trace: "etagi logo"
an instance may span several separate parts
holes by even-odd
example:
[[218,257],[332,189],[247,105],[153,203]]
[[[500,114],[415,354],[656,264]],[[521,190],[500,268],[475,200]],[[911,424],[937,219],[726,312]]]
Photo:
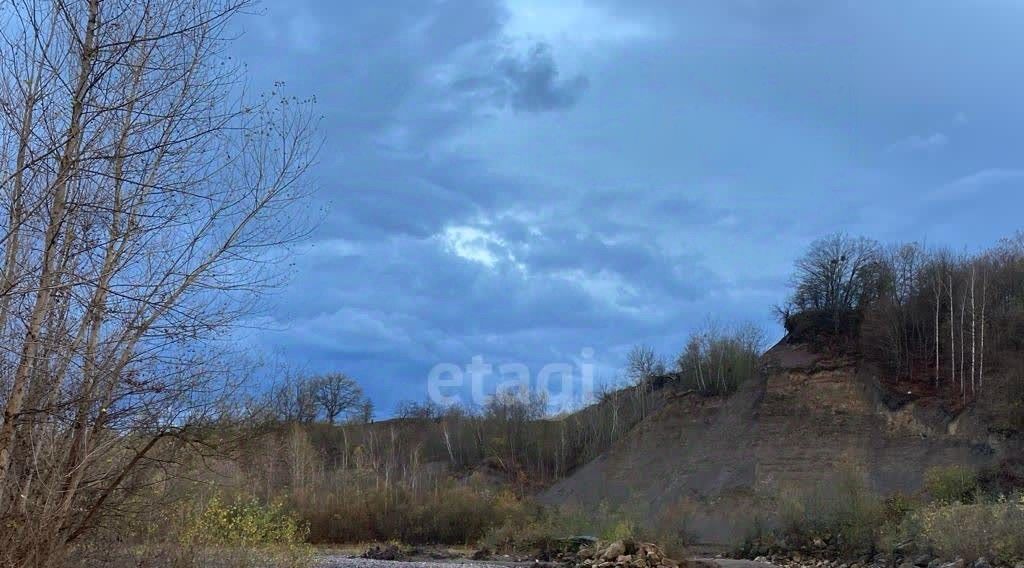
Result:
[[464,367],[454,363],[441,363],[434,366],[428,376],[428,396],[432,402],[444,406],[469,403],[473,406],[485,406],[489,397],[485,392],[485,384],[493,383],[494,378],[500,380],[494,392],[533,392],[543,395],[549,402],[558,401],[565,403],[590,399],[594,392],[595,375],[594,350],[588,347],[581,350],[579,358],[574,362],[553,362],[545,364],[534,374],[528,365],[515,362],[502,363],[496,366],[485,361],[483,355],[475,355]]

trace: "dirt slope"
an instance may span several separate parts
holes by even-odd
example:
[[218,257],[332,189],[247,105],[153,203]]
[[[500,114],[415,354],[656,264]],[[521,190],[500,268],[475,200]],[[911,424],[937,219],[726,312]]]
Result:
[[546,491],[540,498],[549,503],[594,507],[602,503],[627,508],[653,519],[674,507],[692,521],[689,529],[704,546],[731,545],[743,536],[760,495],[776,495],[779,489],[824,485],[840,470],[861,470],[872,487],[881,493],[912,492],[920,488],[924,471],[933,465],[966,464],[976,467],[992,466],[1011,453],[1020,454],[1020,441],[994,435],[980,423],[977,409],[953,415],[934,402],[881,388],[870,371],[858,368],[854,361],[826,359],[784,341],[765,354],[763,376],[747,383],[729,399],[706,398],[693,394],[669,393],[667,403],[614,445],[612,449]]

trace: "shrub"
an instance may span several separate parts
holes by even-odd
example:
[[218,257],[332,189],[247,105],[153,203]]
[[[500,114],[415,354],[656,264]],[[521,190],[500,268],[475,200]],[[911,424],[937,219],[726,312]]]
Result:
[[967,467],[955,465],[946,467],[934,467],[927,470],[924,477],[924,487],[929,496],[937,502],[946,504],[959,503],[969,503],[974,501],[978,492],[978,481],[977,474]]
[[680,501],[665,508],[658,514],[647,514],[651,511],[612,507],[603,502],[596,510],[588,511],[575,507],[546,508],[524,505],[520,515],[510,516],[502,525],[491,530],[481,541],[481,545],[498,552],[544,554],[554,550],[561,545],[561,540],[574,535],[592,535],[603,541],[610,541],[632,539],[657,543],[673,558],[685,558],[689,537],[689,509],[686,502]]
[[527,505],[520,502],[510,492],[447,480],[432,488],[415,490],[407,486],[377,487],[353,483],[322,492],[315,499],[302,502],[296,507],[300,514],[312,526],[311,541],[319,543],[336,543],[398,540],[408,544],[438,544],[461,545],[476,542],[488,532],[512,519],[520,519],[530,516]]
[[237,498],[227,503],[218,496],[214,496],[202,507],[193,511],[181,536],[181,541],[185,548],[196,551],[201,555],[212,556],[218,562],[232,566],[244,567],[262,565],[287,568],[309,565],[312,549],[305,542],[309,531],[306,525],[284,511],[280,504],[263,505],[254,499]]
[[759,366],[760,356],[764,349],[764,334],[762,330],[751,324],[731,328],[724,328],[713,322],[709,322],[699,331],[691,335],[676,362],[678,379],[683,387],[695,390],[706,395],[727,395],[736,391],[742,383],[756,376]]
[[[881,500],[869,490],[858,471],[842,469],[832,484],[821,484],[810,491],[781,492],[777,504],[779,534],[769,540],[786,542],[789,546],[803,547],[817,537],[832,536],[837,549],[841,553],[848,556],[870,553],[875,550],[888,513]],[[751,542],[743,546],[749,548],[755,547]]]
[[692,521],[694,514],[695,504],[689,498],[682,498],[670,503],[663,507],[661,511],[655,515],[653,525],[642,536],[644,540],[657,543],[671,558],[680,559],[688,556],[688,547],[693,543],[695,539],[692,529]]
[[1011,565],[1024,559],[1024,495],[1013,499],[1000,498],[994,502],[984,503],[954,503],[950,504],[934,503],[907,517],[903,529],[903,538],[918,542],[921,547],[928,548],[944,558],[961,557],[970,560],[983,556],[1000,564]]

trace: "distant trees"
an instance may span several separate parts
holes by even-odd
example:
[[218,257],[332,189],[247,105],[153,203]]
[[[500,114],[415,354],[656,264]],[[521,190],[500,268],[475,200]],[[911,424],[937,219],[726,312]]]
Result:
[[[881,256],[879,244],[874,240],[838,233],[814,241],[807,252],[796,261],[794,275],[792,280],[793,292],[786,307],[781,309],[787,329],[792,332],[802,325],[823,328],[830,327],[835,333],[849,327],[855,323],[850,320],[850,316],[855,314],[860,306],[872,300],[877,291],[878,263]],[[799,314],[804,321],[794,321],[791,316]]]
[[880,257],[880,248],[877,242],[863,237],[850,237],[842,232],[814,241],[804,256],[795,263],[796,271],[794,276],[795,290],[792,303],[799,311],[818,310],[834,314],[853,310],[873,296],[877,264]]
[[311,423],[316,419],[317,411],[312,382],[306,377],[300,375],[286,374],[272,386],[267,398],[267,406],[274,418],[279,421],[289,423]]
[[651,347],[644,345],[636,345],[631,350],[627,356],[627,362],[625,371],[626,379],[633,384],[638,384],[660,375],[665,375],[667,368],[663,359],[658,356]]
[[782,312],[789,333],[802,333],[809,326],[820,332],[844,334],[868,356],[899,377],[927,379],[938,386],[956,387],[965,398],[981,389],[996,363],[1011,363],[1024,346],[1024,233],[1018,233],[988,250],[971,255],[955,255],[945,250],[928,250],[915,243],[882,247],[870,240],[836,235],[817,241],[796,264],[790,303]]
[[313,380],[311,386],[314,401],[323,412],[330,424],[334,424],[339,415],[346,414],[352,416],[358,415],[364,404],[364,396],[361,387],[351,378],[341,373],[328,373]]
[[313,376],[286,374],[271,389],[267,397],[267,406],[277,421],[305,424],[313,423],[322,416],[329,424],[335,424],[339,417],[367,421],[372,420],[373,410],[372,402],[365,396],[361,387],[354,379],[342,373],[328,373],[323,375]]
[[638,406],[640,418],[646,416],[648,407],[648,395],[654,387],[652,379],[664,375],[667,370],[666,364],[662,358],[656,354],[651,347],[643,345],[637,345],[632,348],[627,357],[627,362],[625,370],[625,378],[632,384],[632,393]]
[[400,418],[416,420],[434,420],[440,418],[444,413],[444,408],[437,404],[431,401],[418,402],[414,401],[403,401],[398,404],[396,408],[396,415]]
[[680,383],[706,395],[725,395],[733,392],[744,382],[754,377],[758,371],[759,359],[765,347],[765,338],[763,330],[751,324],[742,324],[730,329],[710,321],[701,329],[692,334],[677,359],[676,365]]
[[494,425],[501,434],[493,440],[498,454],[510,464],[526,463],[527,459],[526,450],[535,441],[530,439],[531,423],[543,417],[547,410],[547,399],[544,393],[533,392],[526,389],[511,389],[498,392],[489,399],[484,408],[483,418]]

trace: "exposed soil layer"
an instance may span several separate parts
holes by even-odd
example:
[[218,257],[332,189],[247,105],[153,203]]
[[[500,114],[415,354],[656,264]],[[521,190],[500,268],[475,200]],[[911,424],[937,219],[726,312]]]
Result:
[[765,497],[792,488],[828,487],[840,472],[857,472],[880,494],[913,493],[921,488],[924,473],[929,467],[958,464],[991,469],[1022,456],[1020,435],[998,425],[1006,422],[1005,400],[996,388],[966,407],[952,408],[942,398],[912,391],[896,391],[875,372],[851,359],[826,357],[784,340],[765,354],[763,371],[758,379],[746,382],[731,398],[705,397],[692,393],[666,393],[667,402],[605,453],[542,493],[541,499],[552,504],[574,504],[588,509],[602,503],[631,509],[653,519],[670,508],[684,511],[700,547],[711,549],[735,544],[749,528],[750,518],[760,514],[771,516]]

